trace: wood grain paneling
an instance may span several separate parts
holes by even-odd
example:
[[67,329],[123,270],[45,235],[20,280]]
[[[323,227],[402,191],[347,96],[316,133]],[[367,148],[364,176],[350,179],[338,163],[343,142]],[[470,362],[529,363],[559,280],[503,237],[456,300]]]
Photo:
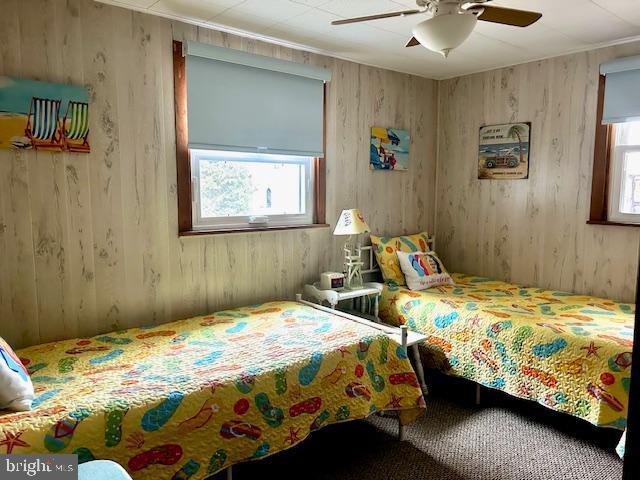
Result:
[[[3,0],[0,18],[0,74],[87,85],[90,92],[91,155],[0,151],[0,334],[17,347],[137,325],[158,323],[236,305],[291,297],[322,270],[340,268],[342,239],[332,237],[330,228],[178,238],[172,54],[172,40],[194,40],[331,68],[334,77],[327,87],[326,178],[326,220],[333,224],[342,208],[359,207],[376,233],[397,234],[433,228],[433,207],[435,196],[436,104],[437,82],[273,45],[86,0]],[[412,138],[410,172],[370,172],[368,166],[370,127],[376,125],[409,129]]]
[[[467,76],[440,82],[437,217],[437,243],[439,252],[451,270],[488,276],[544,287],[594,294],[624,301],[634,301],[640,232],[636,229],[614,226],[588,225],[598,92],[599,64],[609,59],[640,53],[640,43],[631,43]],[[477,180],[478,129],[481,125],[511,122],[532,121],[530,176],[528,180]]]

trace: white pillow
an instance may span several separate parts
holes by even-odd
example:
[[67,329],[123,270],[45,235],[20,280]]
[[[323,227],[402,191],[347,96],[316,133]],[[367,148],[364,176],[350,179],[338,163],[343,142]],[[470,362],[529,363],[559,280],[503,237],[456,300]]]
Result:
[[26,411],[31,409],[31,405],[35,396],[33,386],[30,378],[28,372],[9,345],[0,337],[0,410],[5,409],[16,411]]
[[441,285],[455,284],[445,269],[441,261],[434,252],[407,252],[397,251],[397,254],[401,268],[405,276],[407,285],[412,290],[422,290]]

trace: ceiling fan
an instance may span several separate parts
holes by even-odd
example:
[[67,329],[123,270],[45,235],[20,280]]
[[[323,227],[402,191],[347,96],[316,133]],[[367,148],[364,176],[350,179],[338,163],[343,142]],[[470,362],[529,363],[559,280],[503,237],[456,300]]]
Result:
[[418,9],[406,10],[333,21],[331,25],[341,25],[379,19],[420,14],[431,14],[430,18],[419,23],[413,28],[413,37],[407,42],[406,47],[421,45],[430,50],[440,53],[446,58],[452,50],[462,44],[469,36],[473,30],[478,20],[520,27],[525,27],[531,25],[541,18],[542,14],[536,12],[486,5],[492,0],[416,0]]

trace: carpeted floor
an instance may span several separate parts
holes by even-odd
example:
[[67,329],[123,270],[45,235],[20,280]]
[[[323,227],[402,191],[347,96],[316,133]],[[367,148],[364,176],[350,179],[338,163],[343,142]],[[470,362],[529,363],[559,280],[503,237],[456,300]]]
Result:
[[[263,460],[234,467],[234,480],[265,478],[319,480],[416,480],[420,479],[455,480],[620,480],[622,476],[622,463],[613,450],[620,436],[616,431],[599,429],[567,415],[558,414],[534,403],[512,398],[500,393],[483,389],[482,406],[474,405],[474,385],[430,373],[433,394],[428,397],[426,416],[406,429],[406,442],[396,441],[397,423],[392,419],[374,417],[370,419],[331,426],[317,432],[296,447]],[[216,480],[225,477],[217,475]]]

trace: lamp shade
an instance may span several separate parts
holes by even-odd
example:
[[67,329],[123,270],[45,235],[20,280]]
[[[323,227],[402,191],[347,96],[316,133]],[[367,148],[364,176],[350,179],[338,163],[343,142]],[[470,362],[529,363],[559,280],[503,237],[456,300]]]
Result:
[[355,235],[370,232],[370,230],[359,209],[347,209],[342,211],[333,233],[335,235]]
[[414,37],[425,47],[430,50],[440,53],[447,58],[450,51],[463,43],[469,36],[473,30],[477,22],[477,18],[474,14],[468,13],[452,13],[450,14],[438,15],[432,18],[426,20],[416,25],[413,30]]

